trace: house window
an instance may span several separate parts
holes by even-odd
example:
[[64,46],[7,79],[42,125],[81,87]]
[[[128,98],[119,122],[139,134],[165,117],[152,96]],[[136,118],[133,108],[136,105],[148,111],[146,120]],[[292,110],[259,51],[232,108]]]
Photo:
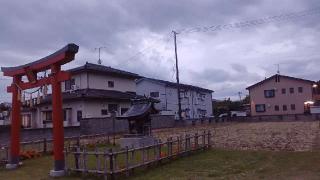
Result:
[[291,104],[291,110],[295,110],[296,108],[295,109],[295,104]]
[[265,104],[256,104],[255,106],[256,112],[265,112]]
[[110,113],[115,112],[119,111],[118,110],[118,105],[116,104],[108,104],[108,110]]
[[43,114],[43,120],[46,121],[52,121],[52,111],[44,111]]
[[294,88],[290,88],[290,93],[293,94],[294,92]]
[[114,86],[114,81],[108,81],[108,87],[113,88]]
[[108,110],[106,109],[102,109],[101,111],[101,115],[108,115]]
[[283,105],[283,111],[287,111],[287,105]]
[[72,86],[76,85],[75,84],[75,79],[73,79],[65,81],[65,91],[72,90]]
[[67,121],[67,110],[65,109],[63,109],[63,120],[66,121]]
[[80,110],[78,111],[77,112],[77,120],[79,123],[82,118],[82,111]]
[[159,97],[159,92],[150,92],[150,97],[157,98]]
[[25,128],[31,128],[31,114],[26,114],[22,115],[22,127]]
[[282,94],[286,94],[286,88],[282,88]]
[[299,93],[303,93],[303,87],[298,87],[298,91]]
[[265,99],[266,98],[271,98],[275,96],[275,90],[264,90]]
[[122,115],[129,110],[127,109],[129,108],[121,108],[121,115]]
[[279,111],[279,106],[277,105],[274,106],[275,111]]

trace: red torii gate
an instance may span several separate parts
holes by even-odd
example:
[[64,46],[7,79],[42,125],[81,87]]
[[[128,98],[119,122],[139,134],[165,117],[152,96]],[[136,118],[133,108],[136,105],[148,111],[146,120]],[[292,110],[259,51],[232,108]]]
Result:
[[[2,67],[1,70],[5,76],[9,76],[13,78],[13,81],[11,85],[7,87],[7,91],[12,93],[12,101],[11,124],[11,132],[10,155],[9,163],[7,165],[7,169],[14,169],[19,165],[20,139],[21,117],[21,103],[18,97],[20,90],[32,89],[37,87],[52,84],[52,105],[53,133],[54,168],[49,174],[53,176],[59,176],[64,174],[65,163],[64,160],[64,131],[62,113],[63,115],[62,107],[62,103],[61,82],[69,80],[71,76],[68,72],[61,71],[61,66],[73,60],[79,48],[76,44],[68,44],[68,45],[52,54],[39,60],[21,66],[13,67]],[[38,80],[37,73],[51,69],[51,74]],[[22,82],[22,76],[26,76],[29,82]]]

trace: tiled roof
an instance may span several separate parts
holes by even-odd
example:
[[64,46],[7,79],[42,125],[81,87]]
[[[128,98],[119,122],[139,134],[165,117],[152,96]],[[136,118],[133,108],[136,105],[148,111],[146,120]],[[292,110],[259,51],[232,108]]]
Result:
[[261,81],[246,88],[248,90],[252,88],[262,84],[267,81],[271,80],[277,76],[279,76],[281,78],[286,78],[298,81],[302,81],[312,84],[316,82],[314,81],[305,79],[299,78],[288,76],[276,74],[272,76]]
[[[140,81],[147,80],[157,82],[163,84],[165,84],[167,86],[176,88],[177,86],[178,85],[174,82],[173,82],[162,80],[157,79],[149,78],[144,77],[144,78],[138,80],[137,83],[142,82]],[[195,90],[209,92],[211,93],[215,91],[212,90],[203,88],[191,85],[184,84],[180,83],[180,88],[188,90]]]
[[136,79],[142,77],[137,74],[121,70],[113,68],[109,66],[105,66],[96,64],[88,63],[88,62],[84,65],[73,69],[67,70],[73,74],[75,74],[83,72],[92,72],[106,74],[117,76],[125,77],[129,78],[133,78]]
[[[125,101],[129,101],[134,98],[138,97],[136,94],[127,92],[123,92],[111,90],[91,89],[81,89],[70,92],[65,92],[62,94],[63,98],[64,101],[77,100],[81,99],[86,100],[96,100],[94,99],[107,100]],[[49,95],[41,102],[46,103],[50,102],[52,101],[52,97],[53,96]]]

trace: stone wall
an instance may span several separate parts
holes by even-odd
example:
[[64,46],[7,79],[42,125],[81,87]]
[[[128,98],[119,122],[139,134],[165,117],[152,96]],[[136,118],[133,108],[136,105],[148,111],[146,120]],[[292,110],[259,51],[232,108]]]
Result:
[[[40,128],[36,129],[21,129],[21,142],[23,142],[35,140],[39,140],[44,138],[48,139],[52,139],[52,128]],[[10,140],[10,126],[2,126],[4,127],[0,127],[0,144],[8,144]],[[73,127],[65,127],[64,130],[64,136],[66,137],[79,136],[80,134],[80,128],[77,126]]]
[[[113,118],[109,117],[105,118],[85,118],[80,121],[80,129],[81,135],[99,134],[104,133],[113,133]],[[171,128],[175,126],[175,121],[174,116],[153,115],[152,117],[151,115],[151,125],[153,129],[166,128]],[[115,133],[123,133],[128,132],[128,121],[126,120],[122,120],[116,119],[114,120],[115,126]]]

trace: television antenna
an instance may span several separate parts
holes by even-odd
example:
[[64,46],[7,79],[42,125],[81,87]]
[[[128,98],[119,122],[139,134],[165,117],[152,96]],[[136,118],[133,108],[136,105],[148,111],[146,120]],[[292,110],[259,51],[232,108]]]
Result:
[[98,50],[99,58],[97,62],[100,66],[102,64],[101,55],[101,49],[105,48],[107,47],[102,46],[100,47],[99,47],[93,49]]

